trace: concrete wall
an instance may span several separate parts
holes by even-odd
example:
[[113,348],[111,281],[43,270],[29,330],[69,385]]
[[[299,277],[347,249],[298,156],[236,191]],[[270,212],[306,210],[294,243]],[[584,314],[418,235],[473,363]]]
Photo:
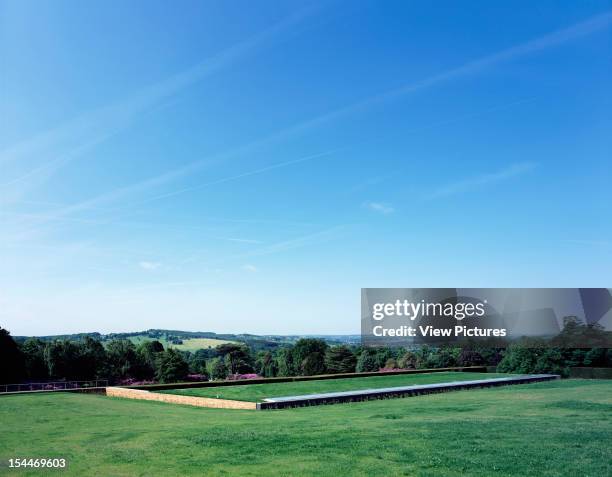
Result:
[[419,385],[383,389],[359,390],[349,392],[333,393],[289,398],[279,398],[275,401],[262,402],[257,404],[257,409],[278,409],[307,406],[356,402],[378,399],[399,398],[476,388],[481,388],[530,383],[560,379],[560,375],[524,375],[505,378],[500,378]]
[[245,409],[256,410],[256,403],[231,400],[187,396],[170,394],[154,393],[148,391],[142,390],[114,387],[106,387],[106,396],[134,399],[164,402],[169,403],[195,406],[200,407],[232,409]]

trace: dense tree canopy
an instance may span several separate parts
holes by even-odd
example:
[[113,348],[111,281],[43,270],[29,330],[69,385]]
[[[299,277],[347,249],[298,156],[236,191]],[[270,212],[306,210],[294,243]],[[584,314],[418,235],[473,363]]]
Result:
[[311,338],[302,338],[297,341],[291,350],[293,367],[295,375],[310,375],[323,374],[325,371],[325,356],[328,346],[324,340]]
[[9,331],[0,327],[0,383],[12,383],[19,382],[23,377],[25,372],[23,355],[21,353],[17,345],[10,335]]
[[425,345],[408,349],[383,347],[367,348],[344,345],[329,346],[323,339],[305,338],[272,349],[250,348],[245,343],[227,343],[212,349],[201,349],[192,353],[174,348],[165,349],[161,342],[155,339],[143,341],[136,346],[127,338],[100,341],[99,336],[80,335],[75,339],[42,339],[30,338],[17,344],[6,330],[0,328],[0,379],[1,383],[36,382],[54,380],[83,380],[106,379],[113,383],[156,380],[164,383],[187,379],[239,379],[254,372],[263,377],[309,375],[328,373],[369,372],[387,368],[416,369],[483,365],[496,366],[499,371],[522,373],[538,373],[551,372],[567,375],[571,366],[612,367],[612,350],[603,346],[584,348],[576,347],[587,338],[596,343],[609,343],[609,335],[599,327],[585,324],[574,317],[566,317],[564,330],[552,340],[526,339],[515,342],[505,349],[488,346],[454,347],[450,346],[436,347]]
[[268,351],[260,351],[257,356],[256,363],[256,371],[260,376],[265,377],[273,377],[277,375],[277,365],[274,359],[272,352]]
[[45,343],[39,339],[35,338],[28,338],[23,344],[21,349],[24,356],[25,368],[25,378],[31,381],[40,380],[44,380],[48,374],[47,365],[45,359]]
[[371,349],[364,349],[359,356],[356,366],[356,372],[368,372],[377,371],[380,367],[377,360],[376,351]]
[[157,361],[160,353],[164,352],[164,348],[161,342],[157,340],[150,341],[148,340],[139,344],[136,350],[137,354],[138,354],[141,368],[141,374],[146,378],[150,378],[155,375],[157,367]]
[[348,346],[343,345],[331,347],[327,350],[325,357],[325,365],[328,373],[350,373],[355,371],[357,360],[355,355]]
[[228,372],[223,359],[219,357],[216,357],[209,361],[208,360],[207,373],[211,380],[226,379]]
[[156,380],[162,383],[169,383],[173,382],[184,381],[189,372],[189,368],[188,364],[183,357],[180,352],[170,347],[168,350],[160,352],[157,357],[157,370],[155,376]]
[[253,362],[248,348],[244,345],[243,345],[229,343],[218,346],[216,350],[219,356],[223,356],[224,364],[229,375],[251,373],[253,370]]

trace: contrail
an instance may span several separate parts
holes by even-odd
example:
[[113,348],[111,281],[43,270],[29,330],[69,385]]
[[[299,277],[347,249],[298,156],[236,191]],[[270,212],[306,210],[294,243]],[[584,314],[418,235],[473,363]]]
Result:
[[329,156],[342,149],[347,149],[346,147],[310,155],[296,159],[274,164],[269,166],[220,179],[195,186],[185,188],[173,191],[165,194],[161,194],[129,205],[127,207],[136,206],[186,193],[205,188],[210,186],[228,182],[251,176],[260,174],[269,171],[308,161],[320,158],[325,156]]
[[464,192],[477,187],[505,180],[528,172],[535,168],[537,164],[530,162],[524,162],[511,165],[501,170],[490,173],[476,175],[454,183],[438,188],[424,198],[430,200],[453,195]]
[[[71,206],[57,212],[55,216],[67,214],[89,208],[98,204],[114,200],[130,193],[143,191],[160,185],[211,164],[222,162],[266,144],[301,133],[307,130],[397,97],[417,92],[456,78],[477,73],[498,64],[554,47],[578,38],[606,28],[612,23],[612,12],[607,12],[574,25],[492,54],[468,62],[430,77],[371,97],[304,121],[278,131],[270,135],[208,159],[198,160],[171,170],[163,174],[120,188]],[[168,197],[175,194],[171,192],[164,195]],[[175,193],[183,193],[181,189]]]
[[[249,53],[262,47],[284,32],[293,32],[299,23],[313,12],[314,8],[304,8],[280,21],[271,27],[258,33],[244,41],[222,51],[190,68],[143,89],[129,98],[85,113],[64,124],[21,142],[0,152],[0,164],[28,157],[45,154],[47,150],[57,147],[66,149],[52,159],[4,185],[22,181],[33,175],[52,169],[56,169],[74,160],[85,151],[129,126],[136,117],[156,106],[163,100],[232,65]],[[75,145],[70,146],[66,144],[72,142],[76,137],[81,141]]]

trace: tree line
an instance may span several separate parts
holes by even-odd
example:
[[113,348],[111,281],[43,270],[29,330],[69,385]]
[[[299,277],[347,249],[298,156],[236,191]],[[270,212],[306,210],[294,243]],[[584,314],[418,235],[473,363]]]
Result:
[[[567,319],[563,331],[552,340],[524,339],[505,347],[485,346],[421,346],[412,348],[396,347],[367,348],[358,346],[330,345],[322,339],[303,338],[290,345],[271,350],[254,350],[245,344],[227,343],[212,349],[202,349],[194,352],[182,351],[170,347],[165,349],[162,343],[156,339],[144,341],[137,345],[127,339],[114,339],[104,343],[90,336],[84,336],[77,340],[60,339],[51,341],[30,338],[21,343],[15,342],[8,331],[0,328],[0,383],[34,382],[54,380],[83,380],[106,379],[115,384],[130,383],[135,381],[176,382],[190,378],[194,380],[216,380],[252,377],[302,376],[339,373],[368,372],[389,369],[415,369],[486,365],[503,372],[530,373],[555,373],[566,375],[571,366],[612,366],[612,351],[605,346],[609,337],[606,332],[591,325],[585,325],[575,319]],[[601,346],[582,348],[571,344],[583,343],[586,335]]]
[[137,346],[127,339],[112,340],[106,343],[88,336],[75,340],[62,339],[50,341],[44,341],[37,338],[30,338],[18,345],[6,330],[0,328],[0,359],[2,366],[0,373],[0,381],[4,383],[39,382],[58,380],[86,380],[105,379],[115,384],[130,379],[166,382],[177,377],[185,377],[189,371],[185,358],[180,352],[172,348],[167,349],[157,340],[145,341]]

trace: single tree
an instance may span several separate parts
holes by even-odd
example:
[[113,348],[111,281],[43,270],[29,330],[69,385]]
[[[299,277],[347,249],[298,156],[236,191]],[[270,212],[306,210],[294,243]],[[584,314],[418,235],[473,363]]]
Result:
[[295,374],[292,353],[291,347],[283,347],[277,351],[275,358],[275,362],[278,376],[294,376]]
[[163,352],[164,350],[163,344],[157,340],[146,340],[139,344],[136,350],[142,369],[139,370],[139,374],[144,378],[150,378],[154,377],[156,371],[157,361],[159,353]]
[[328,346],[324,340],[311,338],[302,338],[297,341],[291,351],[295,375],[306,375],[323,374],[325,371],[325,356]]
[[367,372],[378,371],[380,368],[377,358],[375,350],[366,348],[362,351],[357,360],[356,369],[357,372]]
[[219,357],[215,357],[207,362],[207,374],[211,380],[216,380],[225,379],[227,376],[227,369],[224,363],[224,360]]
[[157,367],[155,376],[158,381],[162,383],[169,383],[181,381],[185,379],[189,371],[188,364],[180,352],[170,347],[169,349],[158,354],[157,361]]
[[256,370],[259,375],[265,377],[272,377],[276,376],[276,364],[272,354],[270,351],[262,351],[258,353],[256,361]]
[[249,350],[245,345],[239,345],[230,343],[218,346],[216,350],[219,357],[223,358],[228,374],[241,374],[253,372],[253,365]]
[[350,373],[355,372],[357,358],[347,345],[341,345],[339,346],[330,347],[325,354],[325,365],[329,373]]
[[191,373],[197,374],[208,375],[206,364],[209,357],[208,350],[200,349],[191,354],[189,362],[189,368]]

